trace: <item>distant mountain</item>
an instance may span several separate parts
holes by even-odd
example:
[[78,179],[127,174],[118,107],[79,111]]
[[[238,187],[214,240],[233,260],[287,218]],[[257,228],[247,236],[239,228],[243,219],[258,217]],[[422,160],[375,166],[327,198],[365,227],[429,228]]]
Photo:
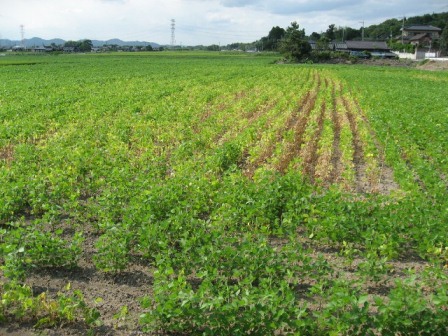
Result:
[[93,46],[97,47],[105,45],[110,45],[129,46],[145,46],[150,45],[154,48],[158,48],[160,45],[154,42],[140,41],[123,41],[119,39],[111,39],[106,41],[96,40],[92,40],[92,42]]
[[[92,40],[93,46],[98,47],[105,45],[131,46],[145,46],[150,45],[154,48],[158,48],[160,45],[156,43],[152,42],[140,41],[123,41],[119,39],[111,39],[106,41],[96,40]],[[59,45],[63,45],[66,41],[62,39],[57,38],[48,40],[37,37],[34,37],[30,39],[25,39],[25,46],[28,48],[54,44]],[[0,39],[0,47],[12,47],[21,45],[21,41],[19,40]]]
[[[28,47],[41,46],[46,45],[50,45],[54,42],[57,46],[62,44],[66,42],[65,41],[61,39],[55,38],[57,39],[46,40],[36,37],[34,37],[30,39],[25,39],[25,46]],[[20,46],[22,41],[18,40],[1,39],[0,42],[0,46],[7,47]]]

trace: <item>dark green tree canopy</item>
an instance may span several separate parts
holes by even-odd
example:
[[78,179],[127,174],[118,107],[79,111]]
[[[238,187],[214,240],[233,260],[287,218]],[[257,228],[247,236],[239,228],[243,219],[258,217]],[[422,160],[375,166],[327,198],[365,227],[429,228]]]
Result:
[[210,51],[218,51],[220,50],[220,46],[215,44],[211,44],[213,45],[207,46],[207,50]]
[[268,35],[268,39],[275,41],[281,40],[284,37],[286,30],[278,26],[272,28]]
[[79,48],[80,51],[85,52],[90,52],[92,50],[93,46],[92,41],[88,39],[82,41],[80,41]]
[[439,45],[442,52],[446,55],[448,54],[448,26],[446,26],[443,31],[440,37]]
[[336,37],[335,33],[336,27],[335,29],[335,24],[330,24],[328,28],[325,33],[325,37],[330,41],[334,41]]
[[268,35],[268,36],[263,37],[258,41],[257,45],[258,49],[263,50],[277,51],[279,42],[284,36],[285,35],[285,31],[282,27],[276,26],[271,29]]
[[310,54],[311,50],[311,46],[306,38],[304,29],[300,29],[298,23],[294,21],[286,30],[284,38],[280,41],[280,50],[286,57],[297,61],[306,58]]
[[310,39],[314,41],[316,41],[320,39],[321,38],[321,34],[317,33],[318,32],[314,32],[310,35]]
[[403,20],[393,19],[389,19],[378,25],[373,25],[366,27],[365,32],[366,37],[377,39],[387,39],[395,37],[401,34],[401,29],[403,24]]
[[79,43],[80,42],[76,41],[68,40],[70,41],[66,41],[64,44],[64,47],[78,47]]
[[84,40],[78,41],[68,41],[64,43],[64,47],[74,47],[76,50],[84,52],[89,52],[92,50],[93,46],[92,41],[88,39]]

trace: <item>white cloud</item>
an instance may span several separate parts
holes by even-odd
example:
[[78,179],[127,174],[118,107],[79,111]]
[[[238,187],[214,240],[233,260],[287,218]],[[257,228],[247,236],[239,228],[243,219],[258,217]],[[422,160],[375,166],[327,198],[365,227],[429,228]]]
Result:
[[287,27],[291,21],[297,21],[308,34],[326,30],[329,24],[359,28],[361,25],[360,21],[365,21],[365,25],[377,24],[389,18],[447,11],[446,0],[429,0],[425,1],[407,0],[382,1],[376,0],[231,0],[79,0],[75,1],[65,0],[0,0],[0,33],[3,38],[20,39],[20,24],[25,25],[25,35],[30,38],[36,36],[47,38],[80,39],[84,38],[99,39],[119,38],[127,40],[141,40],[152,41],[164,44],[170,42],[171,32],[171,18],[176,19],[176,41],[183,44],[207,44],[218,43],[225,44],[236,41],[247,42],[253,41],[267,34],[273,26]]
[[250,0],[221,0],[220,2],[223,6],[228,7],[243,7],[251,5],[256,5],[263,2],[264,1]]

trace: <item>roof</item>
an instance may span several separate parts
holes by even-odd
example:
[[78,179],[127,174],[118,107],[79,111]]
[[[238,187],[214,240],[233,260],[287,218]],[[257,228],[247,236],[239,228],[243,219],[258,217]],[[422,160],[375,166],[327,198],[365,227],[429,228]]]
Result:
[[410,38],[409,41],[418,41],[425,37],[426,37],[430,38],[429,37],[427,33],[422,33],[418,34]]
[[352,49],[371,50],[390,50],[390,49],[385,41],[346,41],[347,49]]
[[435,31],[439,32],[443,30],[441,28],[435,27],[431,25],[411,25],[413,26],[408,26],[404,27],[404,30],[411,31],[409,30],[418,31],[426,31],[430,32],[431,31]]
[[[309,41],[310,47],[311,45],[312,50],[316,50],[321,49],[322,45],[315,41]],[[327,46],[327,48],[331,50],[334,49],[335,43],[331,42],[329,42]]]
[[47,46],[38,46],[40,47],[35,47],[32,49],[37,50],[51,50],[54,48]]
[[[382,51],[390,51],[390,49],[385,41],[347,41],[345,42],[341,42],[329,43],[328,46],[329,49],[335,49],[341,51],[347,51],[355,49],[356,50],[368,50],[375,51],[373,50]],[[315,41],[309,41],[310,44],[313,50],[317,49],[317,45]]]

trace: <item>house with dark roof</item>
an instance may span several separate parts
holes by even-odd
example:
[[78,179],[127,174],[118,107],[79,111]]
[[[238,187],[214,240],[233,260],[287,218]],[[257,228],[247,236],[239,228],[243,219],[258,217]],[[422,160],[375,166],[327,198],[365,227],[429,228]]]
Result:
[[423,46],[428,45],[430,45],[432,42],[432,38],[426,33],[423,33],[415,35],[408,39],[408,41],[410,44]]
[[402,36],[397,36],[396,40],[401,42],[406,43],[412,44],[418,46],[430,46],[434,40],[439,39],[442,29],[429,25],[413,25],[411,26],[407,26],[402,29]]
[[40,47],[36,47],[32,48],[32,51],[36,53],[45,53],[53,51],[53,47],[49,46],[42,46]]
[[385,41],[346,41],[347,49],[351,51],[366,51],[373,52],[390,51],[390,49]]
[[404,37],[408,40],[418,35],[424,34],[433,39],[438,39],[440,36],[442,29],[429,25],[413,25],[411,26],[405,26],[402,30],[403,37]]
[[308,41],[311,47],[311,50],[315,51],[330,50],[335,50],[335,43],[331,42],[328,42],[328,44],[322,44],[322,43],[311,40],[309,41]]
[[385,41],[348,41],[340,43],[342,42],[335,43],[335,50],[349,53],[353,54],[367,52],[373,57],[392,58],[397,57],[397,55],[391,52],[391,50]]
[[72,53],[77,52],[77,49],[74,47],[63,47],[63,52],[66,53]]
[[374,57],[389,58],[394,58],[398,56],[392,52],[385,41],[356,41],[334,42],[329,42],[328,45],[323,45],[315,41],[309,41],[312,51],[320,51],[327,50],[343,52],[354,55],[361,53],[366,56],[366,52]]
[[[382,52],[386,52],[390,51],[390,49],[385,41],[347,41],[343,42],[329,42],[328,45],[327,50],[342,51],[346,52],[357,51]],[[309,41],[313,51],[314,50],[320,50],[318,43],[313,41]]]

